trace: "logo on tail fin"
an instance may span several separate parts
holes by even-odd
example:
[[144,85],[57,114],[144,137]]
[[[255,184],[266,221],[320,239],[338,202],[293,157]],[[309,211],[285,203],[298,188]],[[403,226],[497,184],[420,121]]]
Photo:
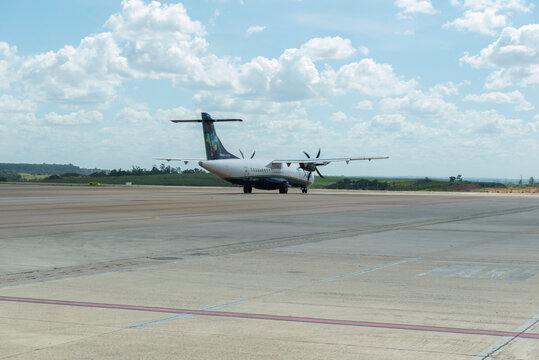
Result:
[[206,135],[205,142],[207,142],[211,151],[216,151],[218,146],[218,139],[215,133],[211,132],[213,133],[207,133]]

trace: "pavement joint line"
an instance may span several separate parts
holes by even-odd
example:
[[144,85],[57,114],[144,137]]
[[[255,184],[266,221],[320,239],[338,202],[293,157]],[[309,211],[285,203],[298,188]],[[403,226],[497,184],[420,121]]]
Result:
[[324,325],[336,325],[351,326],[373,328],[381,328],[397,330],[409,330],[444,333],[452,333],[470,335],[481,335],[503,337],[513,337],[533,339],[539,340],[539,333],[534,333],[507,331],[446,327],[422,325],[389,323],[366,321],[344,320],[289,316],[263,314],[230,312],[195,310],[172,308],[114,304],[85,302],[33,298],[0,296],[0,301],[26,303],[81,307],[105,309],[126,310],[168,313],[201,315],[213,317],[234,318],[258,320],[264,320],[283,321]]
[[[137,329],[155,325],[171,321],[191,317],[196,315],[194,314],[178,314],[174,315],[139,323],[125,327],[126,328],[137,328]],[[222,304],[211,306],[201,309],[201,311],[205,311],[216,310],[231,306],[242,304],[248,301],[246,300],[237,300]]]
[[161,262],[152,264],[136,265],[129,267],[122,267],[114,269],[103,271],[91,272],[75,275],[69,275],[43,279],[26,282],[21,282],[14,284],[4,285],[0,286],[0,289],[17,287],[57,281],[71,279],[75,279],[89,276],[102,275],[112,273],[146,269],[164,266],[173,264],[178,263],[179,259],[175,261]]
[[321,283],[326,283],[335,281],[356,276],[367,273],[393,266],[404,263],[411,262],[419,260],[418,258],[409,258],[380,265],[358,271],[337,276],[317,281]]
[[[522,337],[518,335],[513,335],[511,336],[504,336],[497,340],[495,343],[481,351],[479,354],[472,358],[472,360],[487,360],[492,359],[504,351],[507,347],[518,339]],[[516,334],[525,334],[536,325],[539,323],[539,313],[527,320],[513,331]]]

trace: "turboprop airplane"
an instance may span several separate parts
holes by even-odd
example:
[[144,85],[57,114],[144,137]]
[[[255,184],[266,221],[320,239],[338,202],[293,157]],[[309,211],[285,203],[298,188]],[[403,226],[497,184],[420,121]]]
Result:
[[254,151],[250,159],[245,159],[240,149],[241,159],[227,151],[218,137],[214,127],[214,122],[244,121],[240,119],[212,119],[208,113],[201,112],[201,120],[170,120],[174,123],[198,122],[202,124],[206,154],[206,159],[198,158],[156,158],[157,160],[182,161],[187,164],[191,161],[197,161],[199,166],[207,170],[214,175],[230,183],[243,186],[243,192],[247,194],[252,192],[252,188],[267,190],[274,190],[278,189],[280,193],[287,193],[289,187],[299,187],[305,195],[314,181],[314,171],[322,178],[324,178],[318,169],[319,166],[324,166],[334,162],[347,162],[361,160],[387,159],[390,157],[366,157],[320,158],[320,149],[314,159],[305,151],[306,159],[277,159],[268,161],[253,159],[255,153]]

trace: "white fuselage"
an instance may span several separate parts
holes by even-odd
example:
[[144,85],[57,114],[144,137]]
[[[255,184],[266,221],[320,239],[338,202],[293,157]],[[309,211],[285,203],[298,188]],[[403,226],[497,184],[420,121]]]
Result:
[[300,168],[298,164],[273,164],[269,161],[245,159],[223,159],[221,160],[205,160],[199,161],[199,165],[213,174],[226,181],[240,185],[249,184],[256,188],[265,189],[269,189],[278,188],[279,184],[286,183],[290,186],[308,188],[314,181],[314,174]]

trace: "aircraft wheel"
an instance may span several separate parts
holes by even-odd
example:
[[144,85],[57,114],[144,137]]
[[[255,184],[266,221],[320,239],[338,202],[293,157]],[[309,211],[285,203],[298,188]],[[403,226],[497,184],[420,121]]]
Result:
[[303,194],[307,194],[308,190],[307,188],[302,188],[302,192]]
[[288,192],[288,185],[287,183],[283,183],[280,187],[279,189],[279,193],[283,194],[287,194]]
[[252,186],[250,185],[244,185],[243,190],[243,191],[245,194],[249,194],[252,193]]

